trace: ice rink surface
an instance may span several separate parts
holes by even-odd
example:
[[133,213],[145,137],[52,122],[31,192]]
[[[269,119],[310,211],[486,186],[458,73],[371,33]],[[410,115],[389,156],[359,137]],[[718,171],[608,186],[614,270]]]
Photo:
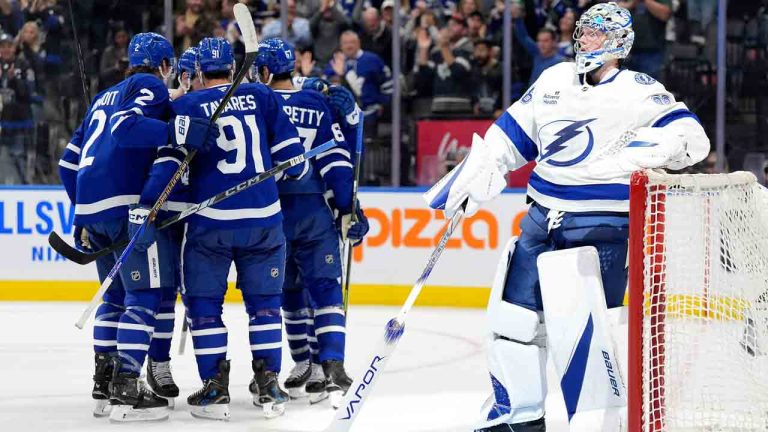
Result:
[[[305,400],[289,402],[284,416],[269,421],[261,417],[261,411],[252,405],[247,386],[252,376],[247,338],[247,318],[242,304],[225,305],[224,320],[229,330],[229,355],[232,365],[230,385],[232,419],[227,423],[195,419],[189,414],[185,397],[201,387],[189,338],[187,354],[177,355],[182,309],[178,307],[172,355],[173,374],[182,391],[168,422],[112,425],[107,420],[92,418],[91,379],[93,372],[93,357],[90,325],[80,332],[74,325],[85,303],[34,303],[8,302],[0,304],[0,369],[3,376],[0,397],[0,431],[101,431],[114,428],[123,431],[264,431],[307,432],[322,431],[332,419],[333,411],[327,401],[311,406]],[[405,334],[354,427],[352,432],[469,432],[483,402],[491,391],[485,363],[485,312],[477,309],[415,308],[408,316]],[[354,380],[364,367],[362,363],[381,336],[385,323],[397,313],[397,308],[352,306],[350,310],[347,346],[347,369]],[[565,410],[556,381],[550,373],[547,407],[548,432],[567,431]],[[287,353],[283,360],[282,382],[293,364]]]

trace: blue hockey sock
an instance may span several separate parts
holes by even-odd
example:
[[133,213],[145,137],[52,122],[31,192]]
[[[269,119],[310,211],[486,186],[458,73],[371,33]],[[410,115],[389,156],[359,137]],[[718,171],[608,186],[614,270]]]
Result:
[[148,354],[151,359],[158,362],[170,361],[170,355],[171,343],[174,329],[175,311],[175,306],[177,293],[175,288],[161,288],[163,291],[162,299],[155,323],[155,330],[152,337]]
[[227,329],[222,320],[222,308],[223,298],[217,299],[199,297],[189,298],[185,299],[190,321],[190,327],[199,375],[203,381],[212,378],[217,374],[219,361],[226,360],[228,335]]
[[[311,317],[307,325],[307,337],[309,344],[310,348],[311,362],[315,364],[320,364],[319,353],[318,341],[315,334],[314,325],[314,319],[315,318]],[[312,316],[314,313],[314,309],[311,312]]]
[[344,360],[345,340],[345,318],[344,311],[341,305],[333,305],[319,308],[314,310],[314,331],[319,349],[318,356],[321,363],[330,360]]
[[255,295],[244,298],[249,316],[249,340],[253,359],[264,359],[266,364],[266,370],[280,372],[281,368],[282,346],[282,328],[280,310],[280,295]]
[[126,310],[120,318],[117,334],[117,342],[118,354],[121,361],[121,372],[129,372],[137,375],[141,372],[151,339],[151,335],[154,331],[155,319],[161,298],[161,290],[153,289],[126,292],[125,298]]
[[117,329],[120,318],[124,311],[124,307],[113,303],[104,302],[97,308],[93,331],[93,341],[95,353],[114,353],[117,349]]
[[309,343],[307,337],[307,326],[310,321],[310,310],[307,305],[305,292],[302,290],[298,291],[283,291],[283,310],[285,326],[288,343],[293,361],[299,363],[308,360],[310,355]]

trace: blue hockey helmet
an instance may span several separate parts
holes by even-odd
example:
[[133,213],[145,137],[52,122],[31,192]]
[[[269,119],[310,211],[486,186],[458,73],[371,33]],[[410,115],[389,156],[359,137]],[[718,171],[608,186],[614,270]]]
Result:
[[276,75],[294,72],[296,62],[294,47],[289,43],[277,38],[271,38],[262,41],[259,45],[257,55],[254,64],[258,70],[266,66],[271,74]]
[[134,36],[131,40],[128,47],[129,66],[134,67],[139,66],[160,67],[163,60],[167,60],[173,71],[176,65],[176,60],[173,48],[170,42],[164,37],[156,33],[149,33],[140,33]]
[[177,68],[177,75],[181,76],[182,72],[186,72],[191,75],[195,75],[198,49],[197,47],[190,47],[182,53],[182,54],[179,58]]
[[226,39],[219,37],[210,37],[202,40],[198,47],[197,61],[199,69],[202,73],[216,72],[233,71],[235,67],[235,62],[231,46]]

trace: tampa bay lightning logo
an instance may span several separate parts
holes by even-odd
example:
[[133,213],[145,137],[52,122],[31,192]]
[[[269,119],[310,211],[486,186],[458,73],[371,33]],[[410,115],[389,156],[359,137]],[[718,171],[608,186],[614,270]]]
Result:
[[542,148],[538,162],[558,167],[566,167],[575,165],[587,158],[594,146],[594,134],[588,125],[597,118],[583,120],[555,120],[543,126],[539,131],[538,138]]
[[639,72],[635,74],[635,81],[640,84],[646,85],[650,85],[656,82],[656,80],[647,74]]

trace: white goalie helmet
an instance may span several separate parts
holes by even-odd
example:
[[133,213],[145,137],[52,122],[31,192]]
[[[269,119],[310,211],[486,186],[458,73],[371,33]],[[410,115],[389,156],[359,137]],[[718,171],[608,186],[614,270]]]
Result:
[[[619,6],[614,2],[596,4],[584,12],[576,23],[573,39],[576,58],[577,72],[580,74],[589,72],[598,68],[610,60],[626,58],[629,54],[634,41],[634,32],[632,28],[632,17],[628,10]],[[582,48],[580,40],[589,31],[598,31],[605,35],[606,39],[599,49],[586,52]]]

